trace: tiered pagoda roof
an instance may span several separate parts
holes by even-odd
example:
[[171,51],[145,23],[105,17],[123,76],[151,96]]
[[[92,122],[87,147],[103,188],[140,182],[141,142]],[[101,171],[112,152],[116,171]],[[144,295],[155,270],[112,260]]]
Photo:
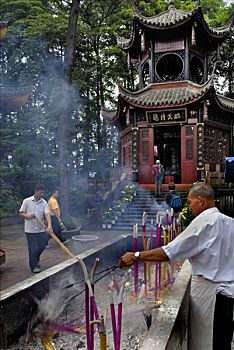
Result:
[[232,25],[233,21],[232,21],[227,25],[223,27],[217,28],[209,27],[204,18],[201,6],[199,5],[191,11],[184,11],[177,9],[174,5],[170,5],[167,10],[156,15],[149,17],[142,16],[141,14],[135,14],[133,18],[133,31],[130,39],[126,39],[122,37],[117,37],[117,41],[119,46],[124,50],[130,49],[133,45],[136,39],[139,35],[139,28],[152,29],[158,31],[167,30],[171,30],[176,28],[185,26],[189,23],[193,24],[195,22],[199,23],[202,31],[211,39],[221,41],[228,34]]
[[148,108],[153,108],[155,109],[160,108],[175,107],[180,106],[187,105],[194,102],[202,97],[209,91],[210,85],[210,81],[203,85],[198,85],[190,81],[178,81],[176,82],[171,82],[155,84],[151,84],[145,88],[136,92],[131,92],[127,90],[122,87],[119,87],[119,96],[133,106]]
[[27,84],[15,85],[3,85],[5,84],[0,85],[0,109],[3,110],[7,110],[14,111],[19,109],[26,103],[32,92],[33,86],[32,84],[26,83]]
[[8,26],[8,21],[1,21],[0,24],[0,40],[4,38],[6,34]]
[[[228,111],[234,111],[234,100],[218,94],[216,94],[213,88],[213,77],[211,77],[204,85],[199,85],[191,81],[181,81],[151,84],[145,88],[135,92],[128,91],[119,85],[119,100],[118,107],[127,105],[145,110],[152,109],[167,109],[187,106],[202,99],[211,92],[214,96],[219,106]],[[113,123],[117,121],[120,115],[120,110],[109,110],[103,107],[102,112],[103,116],[108,120]]]

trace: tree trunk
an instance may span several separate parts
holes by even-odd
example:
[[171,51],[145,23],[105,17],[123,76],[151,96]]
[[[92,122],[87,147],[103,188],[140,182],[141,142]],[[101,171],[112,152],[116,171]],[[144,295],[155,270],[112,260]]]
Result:
[[73,0],[71,4],[71,8],[69,18],[69,24],[66,38],[66,42],[64,64],[64,79],[65,81],[62,85],[62,89],[61,104],[59,116],[58,127],[58,137],[59,159],[60,190],[61,206],[61,212],[63,220],[69,219],[69,173],[68,168],[67,149],[68,127],[68,120],[70,116],[71,112],[71,98],[72,90],[70,86],[74,61],[75,44],[77,27],[77,23],[79,14],[80,6],[80,0]]

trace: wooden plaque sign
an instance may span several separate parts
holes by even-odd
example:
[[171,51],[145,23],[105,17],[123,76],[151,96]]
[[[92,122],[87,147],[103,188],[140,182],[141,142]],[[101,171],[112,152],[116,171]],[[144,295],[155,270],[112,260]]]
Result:
[[167,125],[185,123],[187,122],[187,109],[185,108],[183,109],[176,109],[164,110],[150,111],[146,112],[147,123],[151,125]]

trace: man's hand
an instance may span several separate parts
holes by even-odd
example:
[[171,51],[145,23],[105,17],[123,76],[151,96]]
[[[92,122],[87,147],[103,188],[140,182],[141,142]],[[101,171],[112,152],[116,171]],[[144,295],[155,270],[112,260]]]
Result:
[[33,214],[26,214],[26,218],[29,219],[35,218],[35,214],[31,213]]
[[52,234],[53,232],[53,230],[51,226],[48,226],[46,230],[49,234]]
[[133,265],[137,260],[136,256],[135,258],[135,253],[133,252],[128,252],[126,253],[120,258],[119,263],[119,267],[121,268],[125,267],[129,267]]

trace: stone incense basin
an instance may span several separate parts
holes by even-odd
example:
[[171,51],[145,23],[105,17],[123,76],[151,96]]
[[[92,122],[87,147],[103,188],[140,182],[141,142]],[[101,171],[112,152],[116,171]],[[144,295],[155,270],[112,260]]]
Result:
[[[0,304],[1,308],[0,329],[1,335],[1,349],[7,349],[7,346],[18,341],[19,337],[26,332],[27,327],[30,321],[37,310],[34,298],[42,299],[48,293],[49,287],[53,281],[63,280],[68,274],[72,274],[74,280],[78,280],[84,276],[79,262],[74,259],[68,259],[66,261],[11,287],[2,291]],[[188,262],[185,262],[167,296],[164,303],[158,311],[156,317],[154,317],[152,324],[143,341],[138,349],[144,350],[148,350],[152,348],[157,348],[157,350],[167,349],[176,350],[182,343],[186,330],[188,307],[188,300],[191,270]],[[84,261],[89,271],[91,271],[95,258],[99,258],[100,261],[98,267],[100,271],[117,264],[120,256],[125,252],[132,249],[132,236],[124,236],[114,240],[110,243],[98,244],[96,246],[79,255]],[[142,249],[142,240],[139,238],[139,249]],[[103,282],[99,281],[94,289],[99,288],[98,284]],[[73,252],[77,253],[73,245]]]

